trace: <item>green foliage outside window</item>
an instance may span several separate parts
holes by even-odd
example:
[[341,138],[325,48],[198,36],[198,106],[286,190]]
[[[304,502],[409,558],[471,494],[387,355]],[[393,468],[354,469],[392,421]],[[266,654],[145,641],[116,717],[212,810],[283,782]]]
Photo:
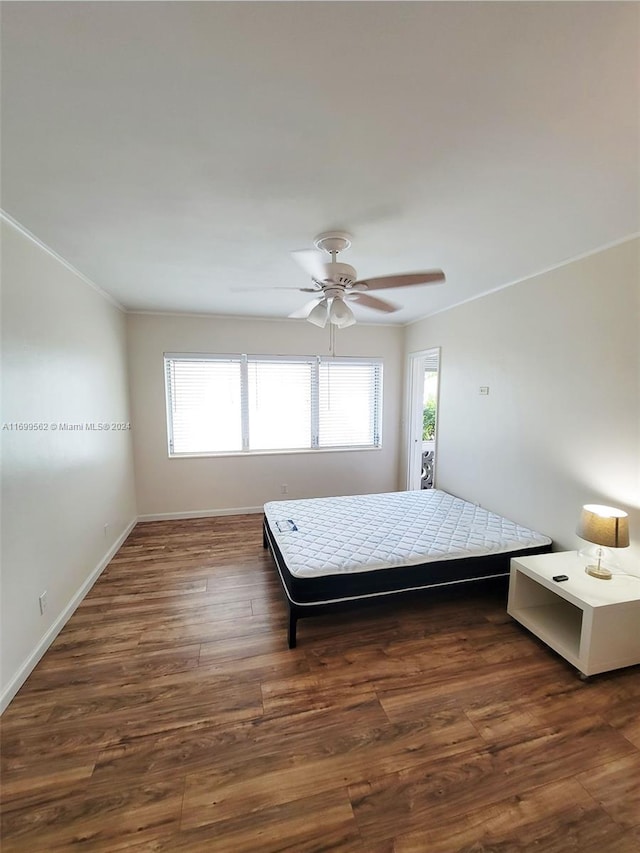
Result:
[[435,399],[430,399],[424,404],[423,417],[423,433],[422,437],[423,441],[431,441],[435,439],[436,404]]

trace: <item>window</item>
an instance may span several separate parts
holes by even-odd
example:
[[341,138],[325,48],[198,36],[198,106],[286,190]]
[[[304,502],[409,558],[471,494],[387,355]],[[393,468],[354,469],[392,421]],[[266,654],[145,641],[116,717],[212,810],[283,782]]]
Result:
[[173,452],[230,452],[242,450],[241,411],[241,395],[240,390],[241,366],[240,361],[192,359],[165,359],[168,394],[171,404],[169,412],[171,443]]
[[380,361],[351,358],[295,357],[233,355],[165,354],[167,417],[170,455],[264,452],[268,451],[361,448],[381,447],[382,365]]

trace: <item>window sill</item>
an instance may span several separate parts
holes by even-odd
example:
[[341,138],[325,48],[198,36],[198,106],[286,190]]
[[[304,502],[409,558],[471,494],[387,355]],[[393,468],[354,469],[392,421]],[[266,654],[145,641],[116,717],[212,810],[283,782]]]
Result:
[[236,451],[224,452],[211,452],[181,453],[168,453],[168,459],[178,459],[211,458],[249,458],[259,456],[290,455],[299,455],[303,454],[312,455],[329,453],[360,452],[380,451],[383,447],[363,447],[356,446],[352,447],[329,448],[277,450]]

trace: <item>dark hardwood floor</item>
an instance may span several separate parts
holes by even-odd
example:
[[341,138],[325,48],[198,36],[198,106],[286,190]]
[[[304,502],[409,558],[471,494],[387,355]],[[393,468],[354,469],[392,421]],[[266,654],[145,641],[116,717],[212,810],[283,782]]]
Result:
[[353,851],[359,853],[440,853],[447,851],[566,851],[628,853],[640,851],[640,667],[580,681],[573,669],[508,618],[503,594],[470,589],[465,596],[441,595],[300,621],[296,650],[287,650],[285,608],[270,557],[262,548],[260,515],[138,524],[2,717],[2,851],[220,851],[226,853]]

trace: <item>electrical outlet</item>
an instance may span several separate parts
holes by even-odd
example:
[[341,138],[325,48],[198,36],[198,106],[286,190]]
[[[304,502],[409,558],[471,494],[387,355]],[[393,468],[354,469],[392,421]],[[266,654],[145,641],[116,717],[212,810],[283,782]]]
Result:
[[284,494],[282,495],[288,494],[288,485],[286,484],[282,484],[281,487],[281,494]]
[[107,538],[109,525],[107,522],[105,525],[104,523],[104,537]]
[[47,608],[47,591],[45,590],[40,594],[39,598],[39,602],[40,612],[42,616]]

